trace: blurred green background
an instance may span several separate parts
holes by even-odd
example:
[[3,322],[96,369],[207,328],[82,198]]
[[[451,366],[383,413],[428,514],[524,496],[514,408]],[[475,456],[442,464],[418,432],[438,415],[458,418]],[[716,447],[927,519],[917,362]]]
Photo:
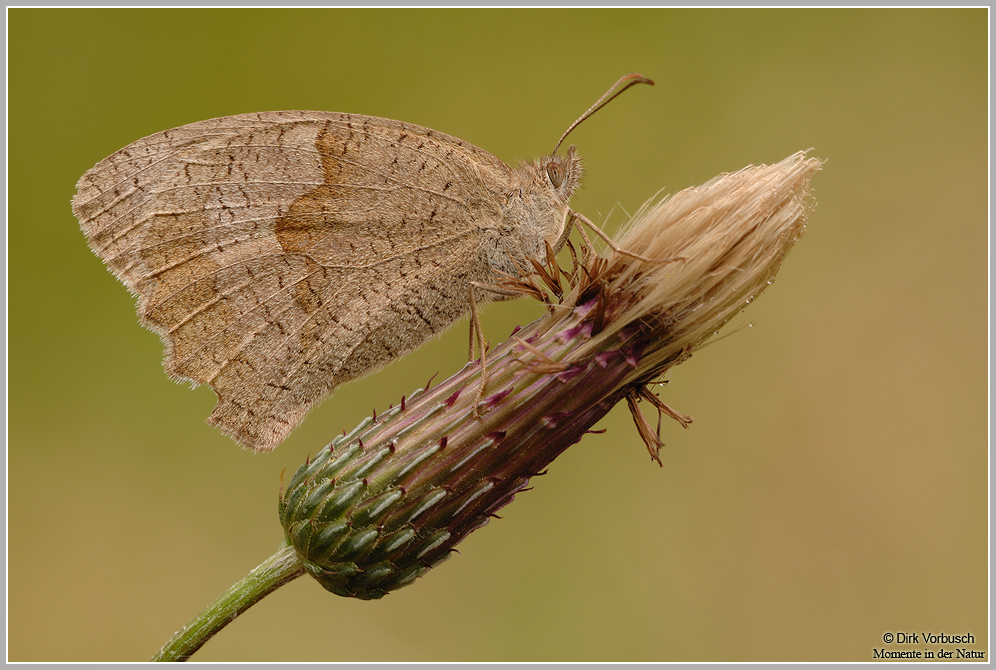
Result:
[[[870,660],[886,632],[973,633],[977,650],[987,650],[987,81],[987,10],[122,10],[16,9],[8,10],[8,658],[12,661],[130,661],[147,659],[181,625],[272,552],[282,538],[275,508],[280,481],[335,434],[466,360],[467,322],[380,373],[341,389],[272,455],[252,456],[203,423],[215,403],[209,387],[191,391],[164,376],[158,337],[138,326],[132,298],[89,250],[69,207],[78,177],[103,157],[147,134],[210,117],[281,108],[344,111],[399,119],[448,132],[512,162],[550,152],[560,133],[620,75],[639,70],[658,83],[630,91],[571,135],[588,168],[585,186],[572,203],[611,231],[658,189],[673,192],[751,163],[773,162],[806,147],[829,162],[813,182],[819,206],[774,286],[726,330],[735,331],[672,372],[664,401],[697,419],[688,431],[666,424],[663,470],[651,463],[624,406],[618,407],[586,438],[445,564],[407,588],[373,603],[338,598],[304,576],[268,597],[209,642],[194,658],[203,661],[519,661]],[[542,313],[538,304],[522,300],[487,307],[482,324],[493,342]]]

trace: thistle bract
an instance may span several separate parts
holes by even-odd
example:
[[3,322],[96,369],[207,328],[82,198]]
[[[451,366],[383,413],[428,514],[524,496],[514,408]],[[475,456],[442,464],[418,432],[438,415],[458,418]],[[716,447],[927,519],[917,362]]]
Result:
[[332,442],[315,459],[298,470],[280,499],[281,520],[307,571],[334,594],[374,599],[410,582],[447,557],[455,544],[484,524],[554,458],[575,442],[618,401],[625,389],[619,384],[639,361],[639,346],[632,344],[567,364],[554,373],[529,368],[540,354],[546,367],[569,359],[572,351],[590,339],[591,324],[585,320],[595,307],[593,301],[569,311],[558,331],[540,336],[538,321],[516,334],[524,344],[511,340],[489,355],[487,392],[474,417],[475,395],[481,372],[480,366],[471,362],[461,373],[429,391],[417,392],[411,399]]

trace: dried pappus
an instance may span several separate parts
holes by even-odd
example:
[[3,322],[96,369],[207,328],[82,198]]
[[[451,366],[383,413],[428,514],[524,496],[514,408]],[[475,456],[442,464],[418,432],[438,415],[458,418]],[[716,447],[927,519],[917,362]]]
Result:
[[784,257],[805,231],[811,177],[820,169],[821,161],[799,152],[774,165],[749,166],[735,173],[721,175],[699,187],[690,188],[638,212],[617,242],[620,247],[641,256],[681,259],[671,264],[649,264],[618,253],[608,258],[601,279],[611,307],[620,311],[580,354],[598,349],[600,342],[632,323],[642,322],[655,336],[641,363],[641,373],[652,368],[651,377],[665,371],[659,368],[679,355],[689,355],[770,285]]

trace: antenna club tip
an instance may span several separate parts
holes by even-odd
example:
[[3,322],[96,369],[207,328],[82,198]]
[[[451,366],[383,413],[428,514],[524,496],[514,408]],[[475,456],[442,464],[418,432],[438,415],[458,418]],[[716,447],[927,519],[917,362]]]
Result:
[[623,83],[621,81],[632,80],[631,83],[645,83],[653,86],[655,82],[651,79],[639,73],[633,73],[623,78],[619,83]]

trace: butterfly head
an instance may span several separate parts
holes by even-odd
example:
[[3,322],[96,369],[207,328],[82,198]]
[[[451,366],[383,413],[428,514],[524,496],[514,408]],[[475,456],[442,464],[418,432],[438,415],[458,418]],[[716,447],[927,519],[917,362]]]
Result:
[[547,242],[556,253],[563,246],[568,234],[569,200],[579,187],[583,173],[582,161],[572,145],[563,155],[554,154],[521,164],[518,169],[518,203],[523,210],[519,217],[524,225],[526,236],[532,238],[534,249],[529,255],[539,252],[541,258]]
[[570,233],[570,218],[569,201],[573,194],[580,186],[584,170],[582,161],[575,151],[575,147],[571,145],[564,156],[559,156],[555,153],[543,160],[544,164],[544,171],[549,184],[562,200],[563,218],[558,220],[562,222],[555,239],[547,239],[555,253],[563,247]]
[[541,172],[540,177],[545,183],[546,187],[552,189],[566,204],[575,191],[579,187],[583,173],[583,166],[581,158],[577,155],[574,146],[570,146],[563,157],[556,154],[540,159]]

